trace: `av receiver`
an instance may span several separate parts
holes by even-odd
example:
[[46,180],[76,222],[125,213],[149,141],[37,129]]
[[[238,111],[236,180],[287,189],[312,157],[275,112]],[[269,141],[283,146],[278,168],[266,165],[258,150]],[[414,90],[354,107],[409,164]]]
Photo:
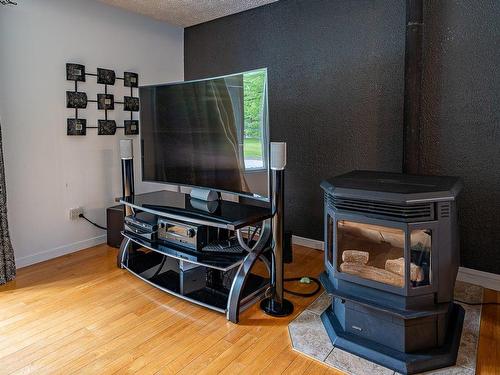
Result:
[[191,248],[195,250],[201,250],[203,246],[205,246],[207,242],[207,227],[203,225],[199,225],[190,223],[186,223],[163,218],[158,218],[158,239],[175,244]]

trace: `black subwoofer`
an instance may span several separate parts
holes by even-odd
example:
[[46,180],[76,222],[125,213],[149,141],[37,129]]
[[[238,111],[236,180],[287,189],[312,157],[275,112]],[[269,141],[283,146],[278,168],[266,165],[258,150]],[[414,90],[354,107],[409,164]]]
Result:
[[124,219],[125,211],[123,205],[118,205],[110,207],[106,209],[107,217],[107,244],[112,247],[119,248],[123,237],[121,234],[124,228]]

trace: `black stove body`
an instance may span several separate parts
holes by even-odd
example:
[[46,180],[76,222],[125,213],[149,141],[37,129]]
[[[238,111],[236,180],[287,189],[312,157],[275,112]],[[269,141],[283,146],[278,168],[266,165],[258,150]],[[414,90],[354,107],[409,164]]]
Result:
[[453,302],[453,291],[459,264],[459,246],[456,199],[462,187],[459,179],[454,177],[419,176],[367,171],[355,171],[322,182],[321,186],[325,192],[325,271],[320,278],[326,290],[333,295],[333,303],[322,315],[322,321],[335,346],[405,374],[410,374],[453,365],[456,361],[464,315],[463,309]]

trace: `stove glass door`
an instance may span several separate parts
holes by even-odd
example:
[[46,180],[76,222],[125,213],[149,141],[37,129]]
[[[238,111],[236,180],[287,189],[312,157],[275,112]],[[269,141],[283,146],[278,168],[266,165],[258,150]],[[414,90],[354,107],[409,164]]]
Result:
[[410,232],[410,252],[411,256],[410,273],[410,287],[415,288],[430,285],[431,283],[431,259],[432,237],[432,229],[415,229]]
[[405,287],[405,260],[404,256],[405,242],[405,233],[402,229],[384,226],[362,223],[346,220],[339,220],[337,223],[337,270],[340,272],[401,288]]

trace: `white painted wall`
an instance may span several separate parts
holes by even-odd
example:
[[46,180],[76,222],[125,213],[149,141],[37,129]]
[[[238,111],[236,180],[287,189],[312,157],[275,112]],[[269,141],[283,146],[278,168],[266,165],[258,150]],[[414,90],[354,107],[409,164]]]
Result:
[[[65,62],[85,63],[88,72],[95,72],[97,66],[116,70],[117,76],[122,76],[124,70],[139,72],[140,84],[148,84],[183,80],[183,30],[149,18],[114,8],[92,0],[18,0],[19,5],[14,7],[0,6],[0,120],[2,126],[8,200],[8,217],[18,268],[106,241],[104,232],[91,226],[83,220],[70,221],[68,217],[69,207],[84,206],[87,216],[101,224],[105,224],[105,208],[114,204],[114,197],[121,195],[121,173],[119,157],[119,139],[125,138],[120,128],[115,136],[97,136],[97,129],[88,129],[85,137],[66,137],[66,118],[74,116],[74,111],[65,108],[65,90],[72,90],[73,84],[65,79]],[[136,193],[158,189],[158,185],[140,183],[140,159],[135,159]],[[79,85],[90,96],[95,96],[98,87],[94,77],[87,77],[88,82]],[[88,124],[97,123],[98,111],[89,109],[81,112]],[[119,105],[112,116],[120,126],[125,116]],[[125,93],[119,80],[109,91],[119,97]],[[135,136],[135,154],[139,157],[139,137]]]

